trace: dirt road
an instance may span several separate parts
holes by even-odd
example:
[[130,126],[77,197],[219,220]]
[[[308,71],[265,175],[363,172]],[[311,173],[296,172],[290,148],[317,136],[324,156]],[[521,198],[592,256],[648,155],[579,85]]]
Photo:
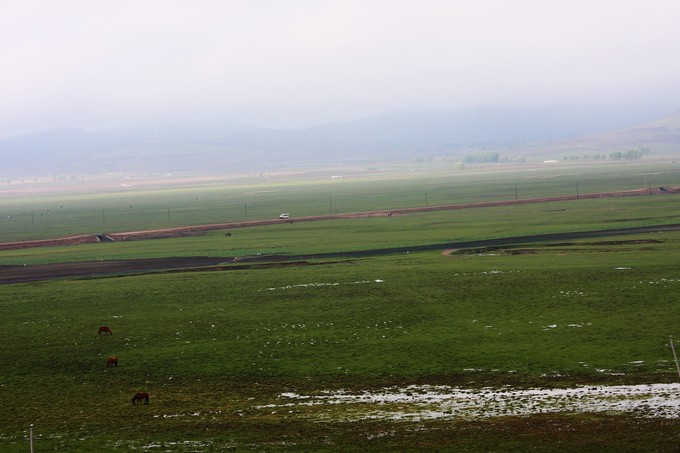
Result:
[[462,249],[486,247],[498,247],[512,245],[602,237],[606,236],[664,232],[680,230],[680,224],[604,230],[498,238],[485,240],[412,246],[356,251],[334,252],[310,255],[267,255],[247,257],[173,257],[153,259],[109,260],[102,261],[16,266],[0,266],[0,284],[28,282],[61,278],[96,278],[138,274],[167,272],[218,271],[241,270],[249,268],[313,265],[310,261],[350,259],[374,256],[436,250]]
[[[348,259],[371,256],[433,250],[459,249],[479,247],[487,247],[584,238],[680,230],[680,225],[661,225],[634,228],[500,238],[488,240],[400,247],[396,248],[293,256],[256,256],[243,258],[213,257],[191,257],[121,260],[35,265],[0,266],[0,283],[17,283],[59,278],[87,278],[136,274],[154,272],[177,272],[242,269],[249,267],[262,267],[309,264],[309,260],[328,259]],[[614,197],[647,195],[653,193],[679,193],[680,189],[674,188],[659,192],[651,192],[647,189],[584,195],[516,200],[411,208],[388,211],[374,211],[357,213],[304,217],[285,220],[280,219],[193,226],[192,227],[120,233],[107,235],[114,241],[123,241],[198,235],[210,230],[229,229],[276,224],[286,222],[316,221],[333,219],[399,215],[420,212],[533,203],[540,203],[590,198]],[[80,235],[62,238],[8,243],[0,243],[0,250],[70,245],[100,241],[95,235]]]
[[[114,241],[124,241],[148,239],[157,239],[200,235],[207,231],[216,230],[222,230],[297,222],[303,222],[351,218],[358,218],[400,215],[422,212],[446,210],[478,208],[536,203],[542,203],[583,199],[668,194],[680,193],[680,186],[662,189],[638,189],[625,191],[540,198],[534,198],[514,200],[504,200],[407,208],[392,210],[378,210],[355,213],[333,214],[284,219],[276,219],[238,222],[202,225],[164,229],[138,231],[109,234],[105,236]],[[101,242],[101,235],[84,234],[58,238],[11,242],[0,242],[0,250],[21,249],[25,248],[62,246]]]

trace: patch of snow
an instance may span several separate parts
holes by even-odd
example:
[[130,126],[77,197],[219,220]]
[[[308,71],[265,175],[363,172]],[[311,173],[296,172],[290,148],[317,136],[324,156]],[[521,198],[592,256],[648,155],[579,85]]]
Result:
[[[376,279],[372,281],[365,280],[352,282],[348,283],[329,282],[311,283],[306,283],[293,285],[289,285],[278,287],[272,287],[263,289],[266,291],[283,290],[295,288],[321,287],[332,286],[346,285],[350,284],[352,285],[361,284],[378,283],[382,283],[385,281],[380,279]],[[257,292],[262,291],[261,289]]]
[[540,413],[577,412],[606,412],[629,413],[643,417],[677,418],[680,414],[680,400],[676,396],[680,390],[680,384],[649,384],[645,385],[599,386],[582,386],[564,389],[521,389],[501,388],[465,389],[456,387],[444,386],[414,385],[403,388],[392,387],[373,392],[327,391],[317,395],[306,395],[290,392],[280,394],[282,404],[265,406],[270,408],[299,406],[341,405],[354,405],[352,418],[363,419],[415,420],[456,418],[471,419],[504,416],[527,416]]

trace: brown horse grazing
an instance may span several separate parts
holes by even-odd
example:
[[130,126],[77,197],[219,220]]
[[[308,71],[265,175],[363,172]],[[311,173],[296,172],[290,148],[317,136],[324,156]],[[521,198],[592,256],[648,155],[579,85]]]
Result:
[[112,356],[108,358],[107,359],[106,365],[107,369],[109,367],[118,366],[118,357],[116,356]]
[[135,405],[140,404],[144,404],[148,405],[149,403],[149,394],[146,392],[138,392],[133,396],[132,400],[132,404]]
[[98,335],[107,334],[107,335],[111,335],[112,333],[111,329],[107,326],[100,326],[98,330]]

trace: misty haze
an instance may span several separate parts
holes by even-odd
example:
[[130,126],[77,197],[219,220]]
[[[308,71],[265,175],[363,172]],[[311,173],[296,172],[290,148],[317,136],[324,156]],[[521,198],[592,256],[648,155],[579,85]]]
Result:
[[30,0],[0,4],[0,349],[0,451],[392,451],[677,451],[680,412],[678,359],[680,222],[680,3],[663,0],[538,1],[178,0]]
[[[77,177],[93,174],[147,175],[193,171],[219,173],[264,172],[274,168],[432,158],[460,158],[470,149],[496,150],[512,159],[540,155],[547,147],[556,152],[610,152],[643,146],[656,150],[647,132],[626,132],[615,138],[612,133],[666,118],[678,112],[680,65],[672,56],[678,54],[678,7],[663,1],[648,3],[579,2],[568,5],[529,1],[511,5],[504,2],[454,3],[436,0],[422,5],[407,1],[385,2],[204,2],[193,7],[182,1],[119,2],[109,6],[70,1],[60,5],[36,0],[4,7],[2,16],[4,72],[0,86],[0,179],[16,181],[22,178]],[[657,150],[665,152],[677,135],[678,121],[670,121]],[[608,133],[605,143],[595,139],[585,143],[582,137]]]

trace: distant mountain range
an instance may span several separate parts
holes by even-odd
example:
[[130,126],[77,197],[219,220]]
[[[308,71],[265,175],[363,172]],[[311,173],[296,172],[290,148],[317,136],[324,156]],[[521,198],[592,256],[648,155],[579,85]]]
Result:
[[533,154],[558,153],[578,153],[623,151],[638,148],[645,148],[658,155],[674,153],[680,157],[680,111],[672,115],[653,121],[620,129],[555,141],[535,146],[529,150]]
[[654,152],[680,151],[680,113],[644,123],[644,114],[636,111],[611,113],[594,109],[528,109],[522,110],[478,109],[465,111],[442,111],[390,113],[351,122],[321,125],[302,130],[277,130],[232,123],[195,123],[142,125],[98,132],[67,128],[48,130],[0,140],[0,180],[29,177],[105,174],[135,175],[197,172],[230,174],[248,172],[266,173],[272,171],[343,164],[371,164],[424,157],[461,156],[476,149],[497,150],[503,154],[516,156],[597,151],[607,152],[644,146]]

